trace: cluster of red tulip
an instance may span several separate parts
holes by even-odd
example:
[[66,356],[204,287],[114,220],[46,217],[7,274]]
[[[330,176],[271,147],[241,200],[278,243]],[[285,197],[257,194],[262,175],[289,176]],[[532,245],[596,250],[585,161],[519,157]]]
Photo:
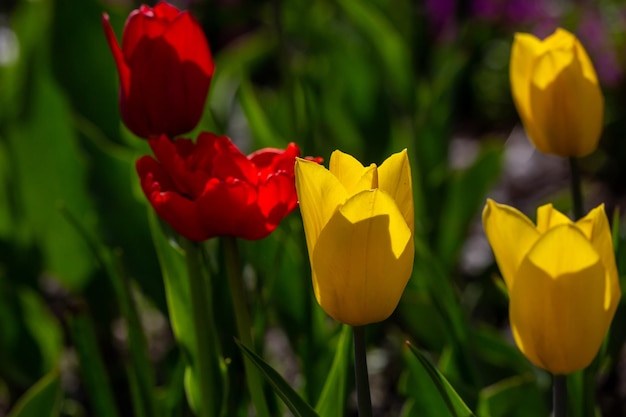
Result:
[[127,128],[137,136],[148,140],[155,156],[145,156],[138,160],[136,166],[144,193],[158,215],[182,236],[195,241],[201,241],[217,236],[234,236],[252,240],[261,239],[273,231],[284,217],[296,207],[297,199],[294,181],[294,163],[300,152],[298,146],[291,142],[285,150],[263,149],[246,156],[227,137],[205,132],[200,133],[196,141],[176,137],[194,129],[201,119],[214,70],[214,64],[208,42],[197,20],[187,11],[182,11],[162,1],[153,8],[142,6],[130,14],[124,28],[121,48],[106,15],[102,16],[105,33],[117,67],[120,82],[119,103],[122,119]]

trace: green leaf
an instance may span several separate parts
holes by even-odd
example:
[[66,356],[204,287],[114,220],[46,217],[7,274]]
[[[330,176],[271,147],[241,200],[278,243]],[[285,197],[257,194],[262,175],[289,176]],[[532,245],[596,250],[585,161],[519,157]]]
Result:
[[343,324],[332,365],[322,392],[315,408],[316,412],[321,416],[328,417],[341,417],[345,415],[344,411],[345,407],[346,389],[347,374],[350,366],[352,332],[350,326]]
[[541,394],[537,386],[535,377],[532,373],[509,378],[501,381],[491,386],[484,388],[480,393],[477,411],[478,417],[519,417],[532,416],[537,417],[548,416],[548,411],[546,407]]
[[278,396],[283,400],[285,404],[294,415],[296,417],[320,417],[313,408],[302,399],[299,395],[283,378],[280,374],[276,371],[260,357],[244,345],[236,341],[243,354],[253,362],[269,382]]
[[492,146],[485,149],[470,167],[451,178],[447,195],[444,202],[440,219],[440,225],[437,235],[437,253],[447,269],[451,269],[456,263],[457,256],[464,242],[470,224],[479,212],[484,203],[485,197],[488,190],[499,177],[500,170],[501,148]]
[[17,402],[7,417],[56,417],[60,415],[60,407],[62,395],[60,376],[56,370],[43,377],[24,394]]
[[37,244],[42,252],[47,272],[58,278],[63,284],[72,289],[82,289],[94,272],[94,263],[84,242],[59,213],[58,206],[63,205],[74,213],[80,213],[81,221],[90,229],[95,229],[93,204],[88,197],[88,186],[86,165],[75,134],[71,127],[72,116],[67,101],[50,74],[45,51],[37,51],[32,58],[32,78],[28,94],[29,103],[22,117],[7,130],[8,147],[12,166],[16,173],[14,186],[17,194],[16,227],[22,240]]
[[[202,395],[207,395],[206,407],[213,405],[215,409],[204,412],[215,415],[223,409],[227,393],[226,380],[226,370],[222,360],[217,333],[212,313],[213,305],[206,305],[202,312],[194,312],[189,274],[192,273],[180,247],[167,239],[166,234],[153,210],[149,208],[149,217],[154,243],[162,271],[170,317],[174,333],[187,364],[184,374],[184,386],[190,406],[194,410],[200,410],[202,406]],[[200,262],[200,249],[187,242],[187,261],[193,259],[199,269],[196,273],[204,276]],[[203,287],[204,293],[211,303],[211,284],[206,276],[194,277],[203,281],[199,283]],[[203,388],[200,383],[200,372],[201,368],[208,375],[207,380],[213,382]],[[199,322],[204,331],[199,341],[194,321],[203,316],[203,321]],[[207,349],[202,349],[203,357],[199,357],[198,341],[203,342]]]
[[100,352],[98,346],[98,342],[92,320],[86,314],[80,314],[68,318],[67,322],[70,334],[77,352],[80,363],[82,379],[93,406],[94,414],[100,417],[115,417],[119,416],[112,391],[109,378]]
[[199,387],[198,375],[193,372],[191,365],[197,361],[196,338],[193,324],[190,319],[193,315],[191,304],[191,300],[184,256],[181,248],[170,243],[161,228],[158,218],[152,209],[148,209],[148,214],[153,240],[161,268],[163,277],[170,318],[175,337],[188,365],[185,370],[185,387],[188,401],[193,410],[198,410],[200,406]]
[[366,2],[346,0],[340,0],[338,4],[352,22],[368,40],[376,50],[378,62],[382,63],[389,86],[396,96],[406,102],[411,91],[411,55],[408,45],[389,19],[371,2]]
[[440,398],[444,401],[447,410],[452,417],[474,417],[474,415],[447,380],[416,347],[407,342],[407,344],[410,350],[418,360],[421,366],[426,372],[435,386]]
[[252,133],[260,147],[281,147],[286,142],[278,133],[267,116],[263,107],[257,96],[253,86],[249,80],[241,83],[239,90],[239,94],[240,102],[245,113]]

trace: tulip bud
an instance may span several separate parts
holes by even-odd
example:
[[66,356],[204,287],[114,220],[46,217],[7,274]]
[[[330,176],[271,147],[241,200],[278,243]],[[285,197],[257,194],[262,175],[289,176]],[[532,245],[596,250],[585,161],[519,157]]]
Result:
[[410,167],[406,150],[391,156],[378,168],[375,164],[365,167],[351,156],[336,150],[332,155],[328,170],[318,164],[297,158],[295,173],[297,193],[302,215],[312,273],[314,292],[320,306],[332,317],[341,322],[355,326],[381,321],[390,316],[396,307],[412,272],[414,253],[414,214]]
[[537,149],[545,153],[566,157],[582,157],[596,150],[603,126],[604,101],[593,65],[584,48],[574,35],[562,29],[557,29],[553,34],[542,41],[530,34],[517,33],[513,43],[510,61],[510,79],[513,98],[521,120],[528,136]]
[[602,204],[575,223],[550,205],[544,205],[537,210],[537,226],[515,208],[488,201],[483,212],[483,225],[509,293],[510,300],[509,315],[514,338],[521,351],[532,363],[555,374],[568,374],[588,366],[596,355],[608,330],[618,305],[621,294],[609,224]]
[[127,127],[136,135],[145,139],[163,134],[172,137],[188,132],[196,127],[202,115],[210,83],[214,70],[214,65],[208,43],[198,22],[186,11],[182,12],[162,1],[153,8],[144,5],[130,14],[124,28],[121,49],[118,43],[107,15],[103,15],[103,27],[117,67],[120,81],[119,103],[122,119]]

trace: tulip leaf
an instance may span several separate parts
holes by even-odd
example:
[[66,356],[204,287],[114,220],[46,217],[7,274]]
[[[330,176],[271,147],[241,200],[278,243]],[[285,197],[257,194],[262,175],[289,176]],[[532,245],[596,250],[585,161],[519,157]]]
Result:
[[344,414],[347,373],[350,366],[351,340],[352,330],[350,326],[343,324],[332,365],[320,397],[315,408],[316,412],[321,416],[328,417],[342,417]]
[[[59,279],[63,284],[72,289],[82,289],[87,283],[95,270],[92,259],[80,236],[62,217],[57,208],[62,205],[79,214],[90,229],[94,229],[93,217],[94,212],[88,191],[87,171],[75,132],[71,128],[71,111],[63,94],[49,72],[45,53],[34,53],[32,84],[29,89],[29,103],[24,113],[7,132],[8,145],[11,152],[11,165],[16,174],[13,186],[17,194],[15,230],[19,231],[41,250],[47,273]],[[51,138],[55,141],[52,147]]]
[[108,375],[98,346],[98,342],[93,321],[90,317],[85,314],[77,314],[67,318],[68,330],[74,344],[80,362],[81,374],[88,395],[93,405],[94,415],[101,417],[118,417],[119,414],[117,410]]
[[243,354],[254,363],[271,385],[276,393],[283,401],[295,417],[319,417],[315,410],[285,381],[283,377],[260,357],[244,345],[237,341],[237,343]]
[[508,378],[493,385],[485,388],[480,392],[477,413],[481,417],[503,417],[548,416],[548,412],[536,382],[534,375],[529,373]]
[[184,257],[181,248],[174,248],[168,241],[161,228],[156,214],[150,209],[148,215],[154,243],[162,272],[173,331],[180,348],[186,358],[187,366],[185,372],[185,386],[188,400],[193,410],[199,410],[200,404],[198,375],[192,371],[191,364],[197,361],[196,338],[193,323],[189,318],[193,317],[188,279],[184,279],[187,275]]
[[62,393],[60,377],[57,371],[53,371],[43,377],[24,394],[17,402],[7,417],[55,417],[60,415],[60,409]]
[[452,177],[442,209],[439,228],[436,253],[440,256],[445,266],[451,268],[455,263],[456,258],[464,242],[469,225],[483,205],[486,193],[499,176],[500,171],[501,149],[497,147],[487,147],[470,167]]
[[418,349],[411,344],[407,342],[409,349],[418,360],[421,366],[426,372],[435,386],[450,415],[454,417],[475,417],[472,412],[443,375],[436,369],[425,355]]
[[253,86],[250,81],[246,81],[241,84],[238,92],[241,104],[246,114],[249,125],[252,132],[260,147],[279,147],[286,142],[278,133],[269,119],[262,104],[257,96]]
[[389,86],[397,98],[406,103],[409,99],[409,92],[411,92],[411,70],[410,49],[390,20],[376,7],[372,3],[347,0],[341,0],[337,3],[343,10],[348,18],[354,25],[372,45],[377,53],[377,57],[383,65]]

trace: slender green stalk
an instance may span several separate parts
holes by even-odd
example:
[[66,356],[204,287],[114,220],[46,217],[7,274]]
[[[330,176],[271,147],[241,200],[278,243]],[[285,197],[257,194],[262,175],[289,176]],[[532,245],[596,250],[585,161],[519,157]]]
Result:
[[553,375],[553,417],[567,417],[567,379],[565,375]]
[[197,353],[197,369],[199,381],[201,406],[200,417],[211,417],[219,414],[218,399],[214,397],[212,386],[216,381],[220,381],[219,372],[215,373],[210,361],[216,354],[215,346],[211,343],[210,330],[213,324],[211,305],[211,300],[207,292],[208,286],[205,286],[201,263],[202,255],[197,244],[186,239],[182,239],[188,271],[189,287],[191,298]]
[[[254,351],[254,344],[251,331],[251,322],[247,306],[245,290],[241,273],[241,268],[237,243],[236,238],[228,236],[222,238],[223,240],[228,280],[234,309],[237,328],[239,338],[242,344]],[[263,381],[255,365],[246,357],[244,357],[244,364],[246,375],[246,380],[252,401],[256,410],[257,417],[268,417],[270,416],[263,390]]]
[[[588,367],[583,370],[581,375],[578,375],[580,382],[579,386],[581,391],[576,394],[580,399],[581,408],[583,411],[583,415],[593,415],[595,408],[596,375],[599,365],[598,356]],[[580,172],[578,161],[575,157],[570,157],[569,160],[571,183],[571,190],[573,205],[574,220],[578,220],[584,216],[584,208]],[[573,374],[571,378],[577,378]]]
[[76,313],[78,314],[68,316],[66,319],[70,335],[76,348],[80,364],[82,379],[85,385],[86,390],[93,407],[94,414],[99,417],[117,417],[120,415],[117,409],[110,383],[110,380],[99,349],[94,327],[92,320],[84,313]]
[[578,220],[584,216],[584,209],[581,183],[579,166],[578,161],[574,156],[569,158],[571,185],[572,200],[573,204],[574,220]]
[[370,391],[366,358],[365,339],[365,326],[353,326],[354,340],[354,351],[355,373],[357,392],[357,398],[359,417],[372,417],[372,409]]

